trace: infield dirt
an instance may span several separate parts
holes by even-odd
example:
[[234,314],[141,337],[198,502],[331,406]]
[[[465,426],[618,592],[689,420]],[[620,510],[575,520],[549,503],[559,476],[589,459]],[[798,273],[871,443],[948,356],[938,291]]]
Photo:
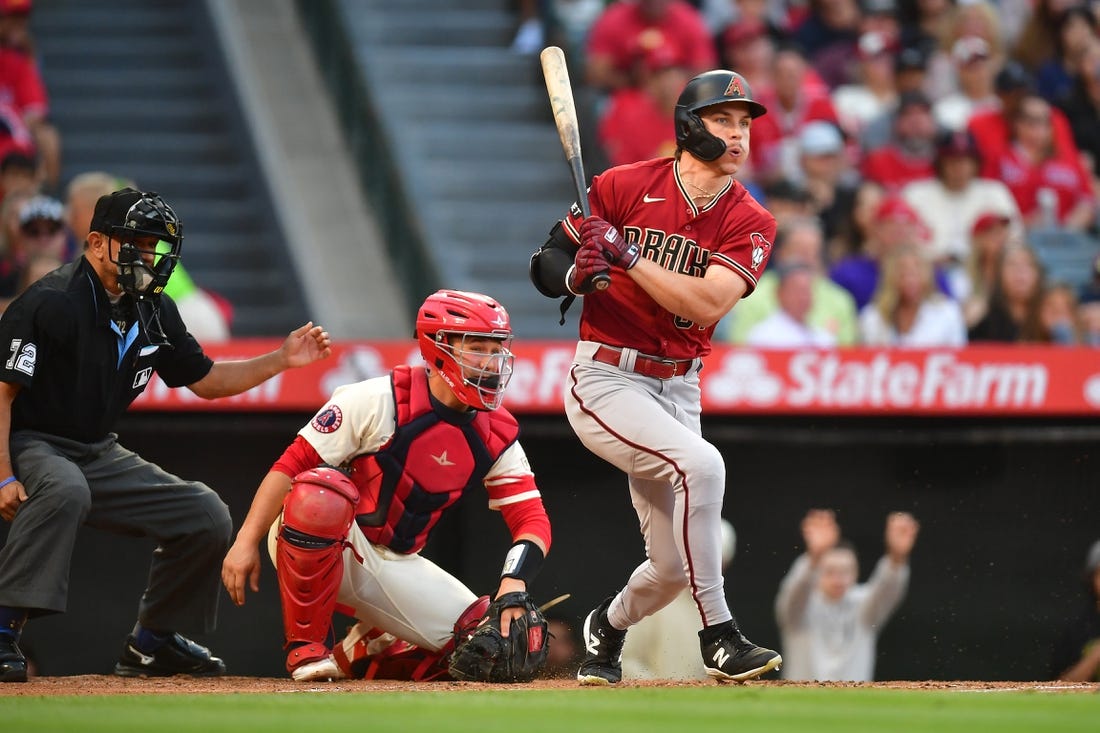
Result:
[[[461,682],[437,682],[419,683],[385,680],[343,680],[331,682],[298,683],[290,679],[230,676],[221,678],[198,678],[182,677],[141,679],[117,677],[112,675],[82,675],[58,677],[36,677],[25,683],[0,684],[0,696],[124,695],[161,694],[216,694],[297,692],[328,693],[352,692],[455,691],[506,686]],[[1100,692],[1100,684],[1051,681],[891,681],[870,683],[800,682],[777,680],[758,680],[740,684],[765,687],[791,686],[825,688],[847,688],[870,687],[885,689],[983,691],[1022,691],[1027,690],[1057,693]],[[712,686],[719,683],[708,681],[625,681],[616,687],[624,687]],[[569,679],[550,679],[533,681],[524,687],[539,689],[562,689],[578,687],[576,681]]]

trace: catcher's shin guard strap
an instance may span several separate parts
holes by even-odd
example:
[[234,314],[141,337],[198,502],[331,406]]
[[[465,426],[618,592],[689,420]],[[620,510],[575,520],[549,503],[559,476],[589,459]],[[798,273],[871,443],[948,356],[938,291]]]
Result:
[[544,555],[540,547],[532,541],[526,540],[520,540],[511,547],[506,557],[500,577],[512,577],[522,580],[529,585],[537,574],[544,559]]
[[276,564],[283,616],[285,640],[288,646],[297,642],[323,645],[330,632],[337,594],[343,573],[343,542],[308,549],[291,542],[282,531],[277,539]]

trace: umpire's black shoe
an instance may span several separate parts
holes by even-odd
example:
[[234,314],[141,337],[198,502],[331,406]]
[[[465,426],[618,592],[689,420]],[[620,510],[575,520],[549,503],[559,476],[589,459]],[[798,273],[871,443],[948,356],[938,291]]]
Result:
[[3,632],[0,636],[0,682],[26,682],[28,678],[26,660],[17,643],[15,637]]
[[706,630],[700,631],[701,649],[705,670],[708,675],[722,681],[742,681],[755,678],[781,666],[782,657],[775,651],[754,645],[743,636],[735,621],[731,621],[716,638],[708,642]]
[[202,677],[211,677],[224,675],[226,671],[225,665],[221,659],[211,655],[208,649],[176,633],[150,654],[143,653],[137,646],[134,635],[129,636],[114,670],[114,674],[126,677],[163,677],[181,674]]
[[609,624],[607,617],[607,611],[614,596],[610,596],[586,617],[583,627],[583,636],[586,654],[577,674],[577,679],[581,685],[608,685],[620,682],[622,677],[621,659],[626,631],[616,629]]

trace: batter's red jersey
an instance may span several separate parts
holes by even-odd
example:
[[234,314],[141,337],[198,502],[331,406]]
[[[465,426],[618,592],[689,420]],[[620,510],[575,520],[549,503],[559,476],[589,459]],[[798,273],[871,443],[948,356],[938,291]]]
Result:
[[[592,215],[603,218],[617,228],[627,241],[639,243],[642,256],[674,272],[703,278],[709,266],[726,267],[741,276],[748,285],[746,295],[754,289],[770,255],[776,229],[775,219],[739,182],[733,181],[714,199],[701,208],[696,206],[679,176],[678,162],[671,158],[660,158],[609,169],[593,179],[589,194]],[[711,339],[716,324],[704,328],[663,308],[621,270],[612,273],[612,287],[584,296],[580,327],[580,339],[636,349],[642,353],[676,359],[688,359],[706,355],[711,349]],[[566,232],[578,244],[582,215],[575,205],[564,222]]]

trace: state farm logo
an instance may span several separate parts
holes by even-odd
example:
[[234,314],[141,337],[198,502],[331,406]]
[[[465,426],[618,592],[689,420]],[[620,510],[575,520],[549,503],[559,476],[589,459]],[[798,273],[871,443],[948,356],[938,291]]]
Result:
[[733,352],[723,360],[717,374],[711,375],[703,381],[702,389],[708,398],[718,404],[729,404],[748,403],[753,405],[764,406],[775,404],[780,401],[783,385],[781,380],[769,371],[767,361],[762,354],[754,352]]
[[[1041,363],[967,362],[959,359],[956,352],[932,352],[917,354],[903,352],[802,352],[794,353],[733,351],[722,360],[717,371],[703,381],[704,395],[716,406],[746,405],[756,407],[783,405],[795,407],[844,408],[929,408],[952,409],[1041,407],[1047,398],[1049,379],[1048,368]],[[1100,379],[1098,375],[1087,398],[1091,402],[1100,401]]]

